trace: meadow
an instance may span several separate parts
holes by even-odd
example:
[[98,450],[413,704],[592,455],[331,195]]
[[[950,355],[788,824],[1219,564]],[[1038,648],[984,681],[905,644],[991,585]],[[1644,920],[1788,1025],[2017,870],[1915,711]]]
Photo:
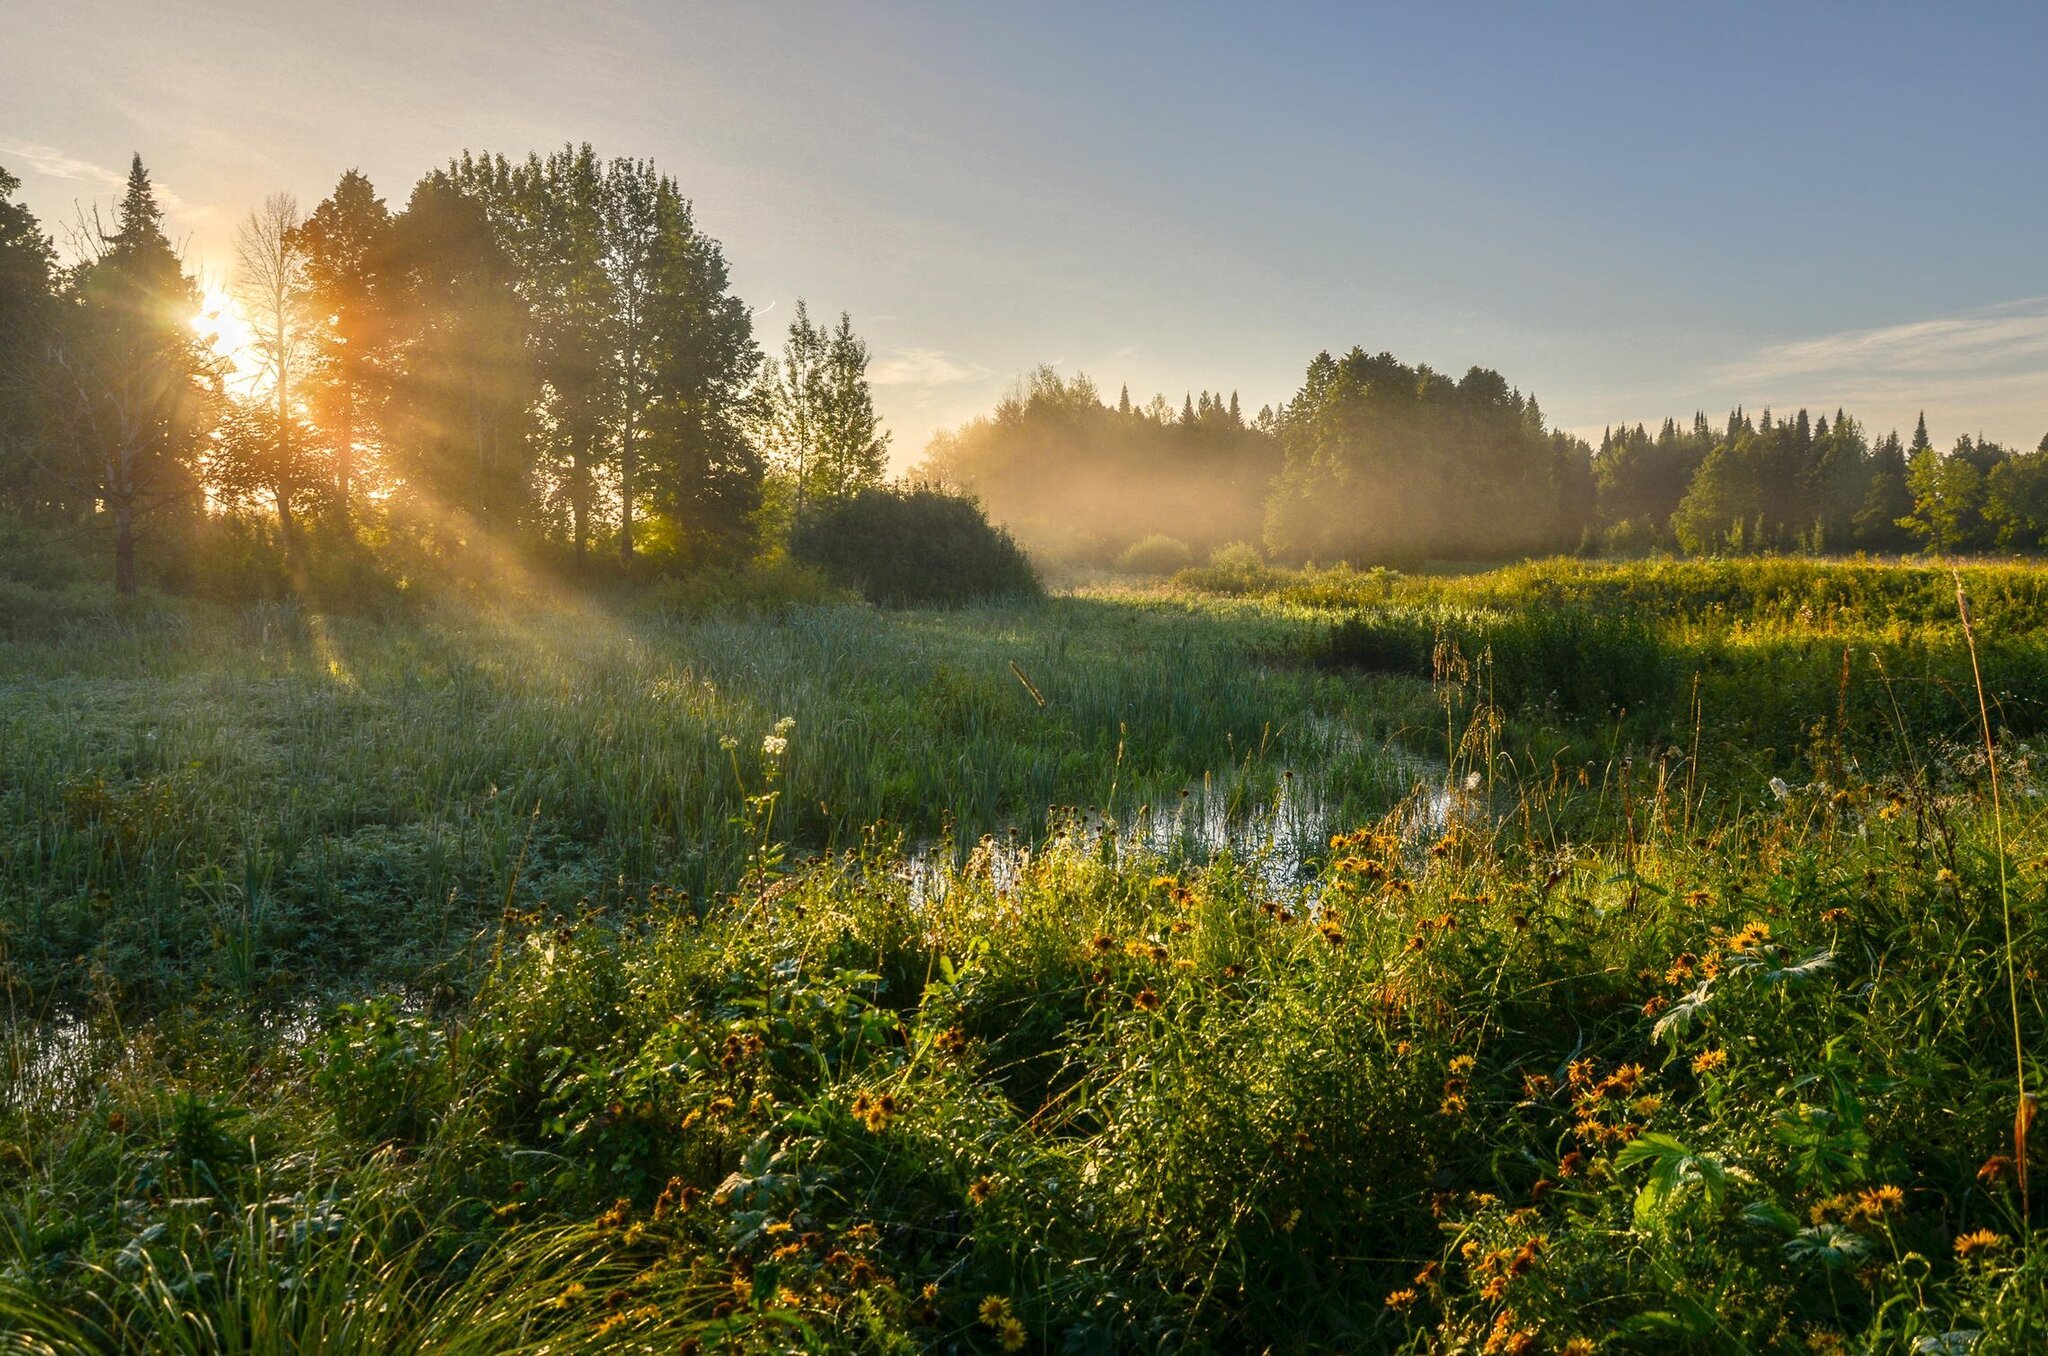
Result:
[[1098,587],[1029,604],[896,612],[803,593],[740,604],[539,588],[490,605],[444,598],[372,619],[275,606],[18,604],[0,620],[0,944],[9,1020],[0,1126],[0,1344],[26,1351],[592,1350],[2036,1351],[2048,1336],[2048,1255],[2031,1243],[2029,1162],[2048,862],[2036,745],[2048,686],[2048,570],[1970,566],[1968,636],[1948,571],[1916,565],[1756,561],[1538,564],[1462,575],[1212,566],[1149,589]]

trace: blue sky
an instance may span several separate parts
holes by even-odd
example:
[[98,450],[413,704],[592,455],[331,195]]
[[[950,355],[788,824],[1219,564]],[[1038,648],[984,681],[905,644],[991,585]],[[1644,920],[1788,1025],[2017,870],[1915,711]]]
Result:
[[1108,393],[1237,388],[1250,407],[1288,397],[1314,351],[1360,344],[1453,371],[1490,365],[1539,397],[1554,423],[1579,430],[1744,404],[1845,406],[1881,431],[1926,409],[1937,440],[1977,432],[2031,448],[2048,430],[2048,5],[1285,5],[474,3],[320,5],[208,0],[0,0],[0,157],[48,223],[109,194],[136,148],[169,193],[193,262],[223,270],[235,221],[268,191],[291,189],[308,208],[357,165],[397,204],[419,173],[465,147],[517,151],[588,139],[604,154],[650,155],[682,181],[772,344],[799,294],[819,313],[848,309],[876,351],[877,397],[907,464],[933,429],[973,416],[1036,363],[1089,372]]

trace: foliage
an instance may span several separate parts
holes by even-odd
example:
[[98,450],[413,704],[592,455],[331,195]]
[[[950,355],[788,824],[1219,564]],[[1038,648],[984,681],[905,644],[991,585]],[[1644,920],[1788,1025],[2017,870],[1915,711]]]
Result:
[[1118,558],[1119,567],[1135,574],[1158,576],[1170,575],[1192,564],[1192,553],[1183,541],[1161,534],[1152,534],[1131,544]]
[[1595,495],[1589,449],[1576,438],[1546,430],[1540,408],[1492,371],[1474,367],[1460,381],[1356,348],[1340,359],[1321,353],[1309,365],[1303,386],[1283,412],[1278,425],[1286,460],[1269,499],[1264,541],[1277,557],[1361,563],[1419,562],[1429,557],[1496,558],[1561,550],[1577,542]]
[[889,605],[948,604],[1039,595],[1041,587],[1027,557],[1005,530],[991,526],[977,502],[930,486],[868,488],[797,523],[790,547],[795,558],[815,565],[873,602]]
[[1271,409],[1247,419],[1234,394],[1191,393],[1177,412],[1161,397],[1134,407],[1127,389],[1110,405],[1084,374],[1068,378],[1042,366],[1005,395],[991,415],[933,437],[919,473],[948,488],[973,495],[1040,558],[1108,565],[1139,539],[1162,534],[1184,542],[1195,552],[1258,536],[1266,491],[1280,463]]

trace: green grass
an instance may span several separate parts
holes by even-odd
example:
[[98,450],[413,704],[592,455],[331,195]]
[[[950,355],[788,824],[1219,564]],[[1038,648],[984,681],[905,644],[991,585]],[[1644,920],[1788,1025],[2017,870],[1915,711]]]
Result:
[[[1291,578],[1248,595],[1101,592],[1032,608],[936,614],[798,607],[777,618],[458,612],[394,623],[177,611],[8,647],[0,803],[12,1070],[0,1126],[0,1328],[27,1350],[785,1350],[1766,1351],[2037,1350],[2048,1337],[2048,1270],[2014,1171],[2013,963],[2029,1086],[2040,1083],[2048,843],[2033,747],[2007,723],[2002,858],[1980,748],[1948,708],[1838,678],[1843,634],[1948,647],[1934,576],[1804,567],[1798,589],[1857,585],[1852,613],[1808,622],[1769,562],[1742,562],[1737,577],[1557,565],[1450,580]],[[1744,691],[1775,721],[1781,647],[1810,645],[1836,664],[1792,752],[1758,751],[1742,718],[1615,714],[1645,684],[1678,681],[1711,632],[1726,641],[1701,705]],[[1168,807],[1205,776],[1241,822],[1286,789],[1342,833],[1232,853],[1096,829],[1084,808]],[[1430,625],[1429,668],[1373,677],[1331,662],[1333,621],[1397,647],[1412,616]],[[2030,581],[2010,577],[2006,601],[1978,604],[1979,639],[2031,654]],[[957,850],[916,874],[906,853],[951,822]],[[1551,697],[1577,663],[1619,701]],[[1451,627],[1476,617],[1495,643],[1467,656]],[[789,715],[787,751],[761,743]]]

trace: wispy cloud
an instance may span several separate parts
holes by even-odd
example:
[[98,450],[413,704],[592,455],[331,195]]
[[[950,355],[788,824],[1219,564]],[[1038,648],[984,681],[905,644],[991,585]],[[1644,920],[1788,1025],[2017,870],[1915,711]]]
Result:
[[[126,187],[127,170],[118,170],[70,155],[58,148],[45,145],[0,143],[0,156],[17,162],[46,177],[93,186],[94,190],[112,190],[118,192]],[[167,213],[189,220],[212,217],[215,208],[192,205],[159,181],[155,185],[159,201]]]
[[896,351],[876,364],[869,374],[871,382],[878,386],[910,386],[929,387],[983,379],[993,374],[991,369],[979,364],[963,361],[936,349],[912,348]]
[[1717,374],[1729,385],[1747,386],[1794,378],[1836,377],[1863,380],[1890,378],[1923,380],[1947,377],[1977,378],[2048,369],[2048,297],[2035,297],[1936,318],[1838,333],[1770,346]]

